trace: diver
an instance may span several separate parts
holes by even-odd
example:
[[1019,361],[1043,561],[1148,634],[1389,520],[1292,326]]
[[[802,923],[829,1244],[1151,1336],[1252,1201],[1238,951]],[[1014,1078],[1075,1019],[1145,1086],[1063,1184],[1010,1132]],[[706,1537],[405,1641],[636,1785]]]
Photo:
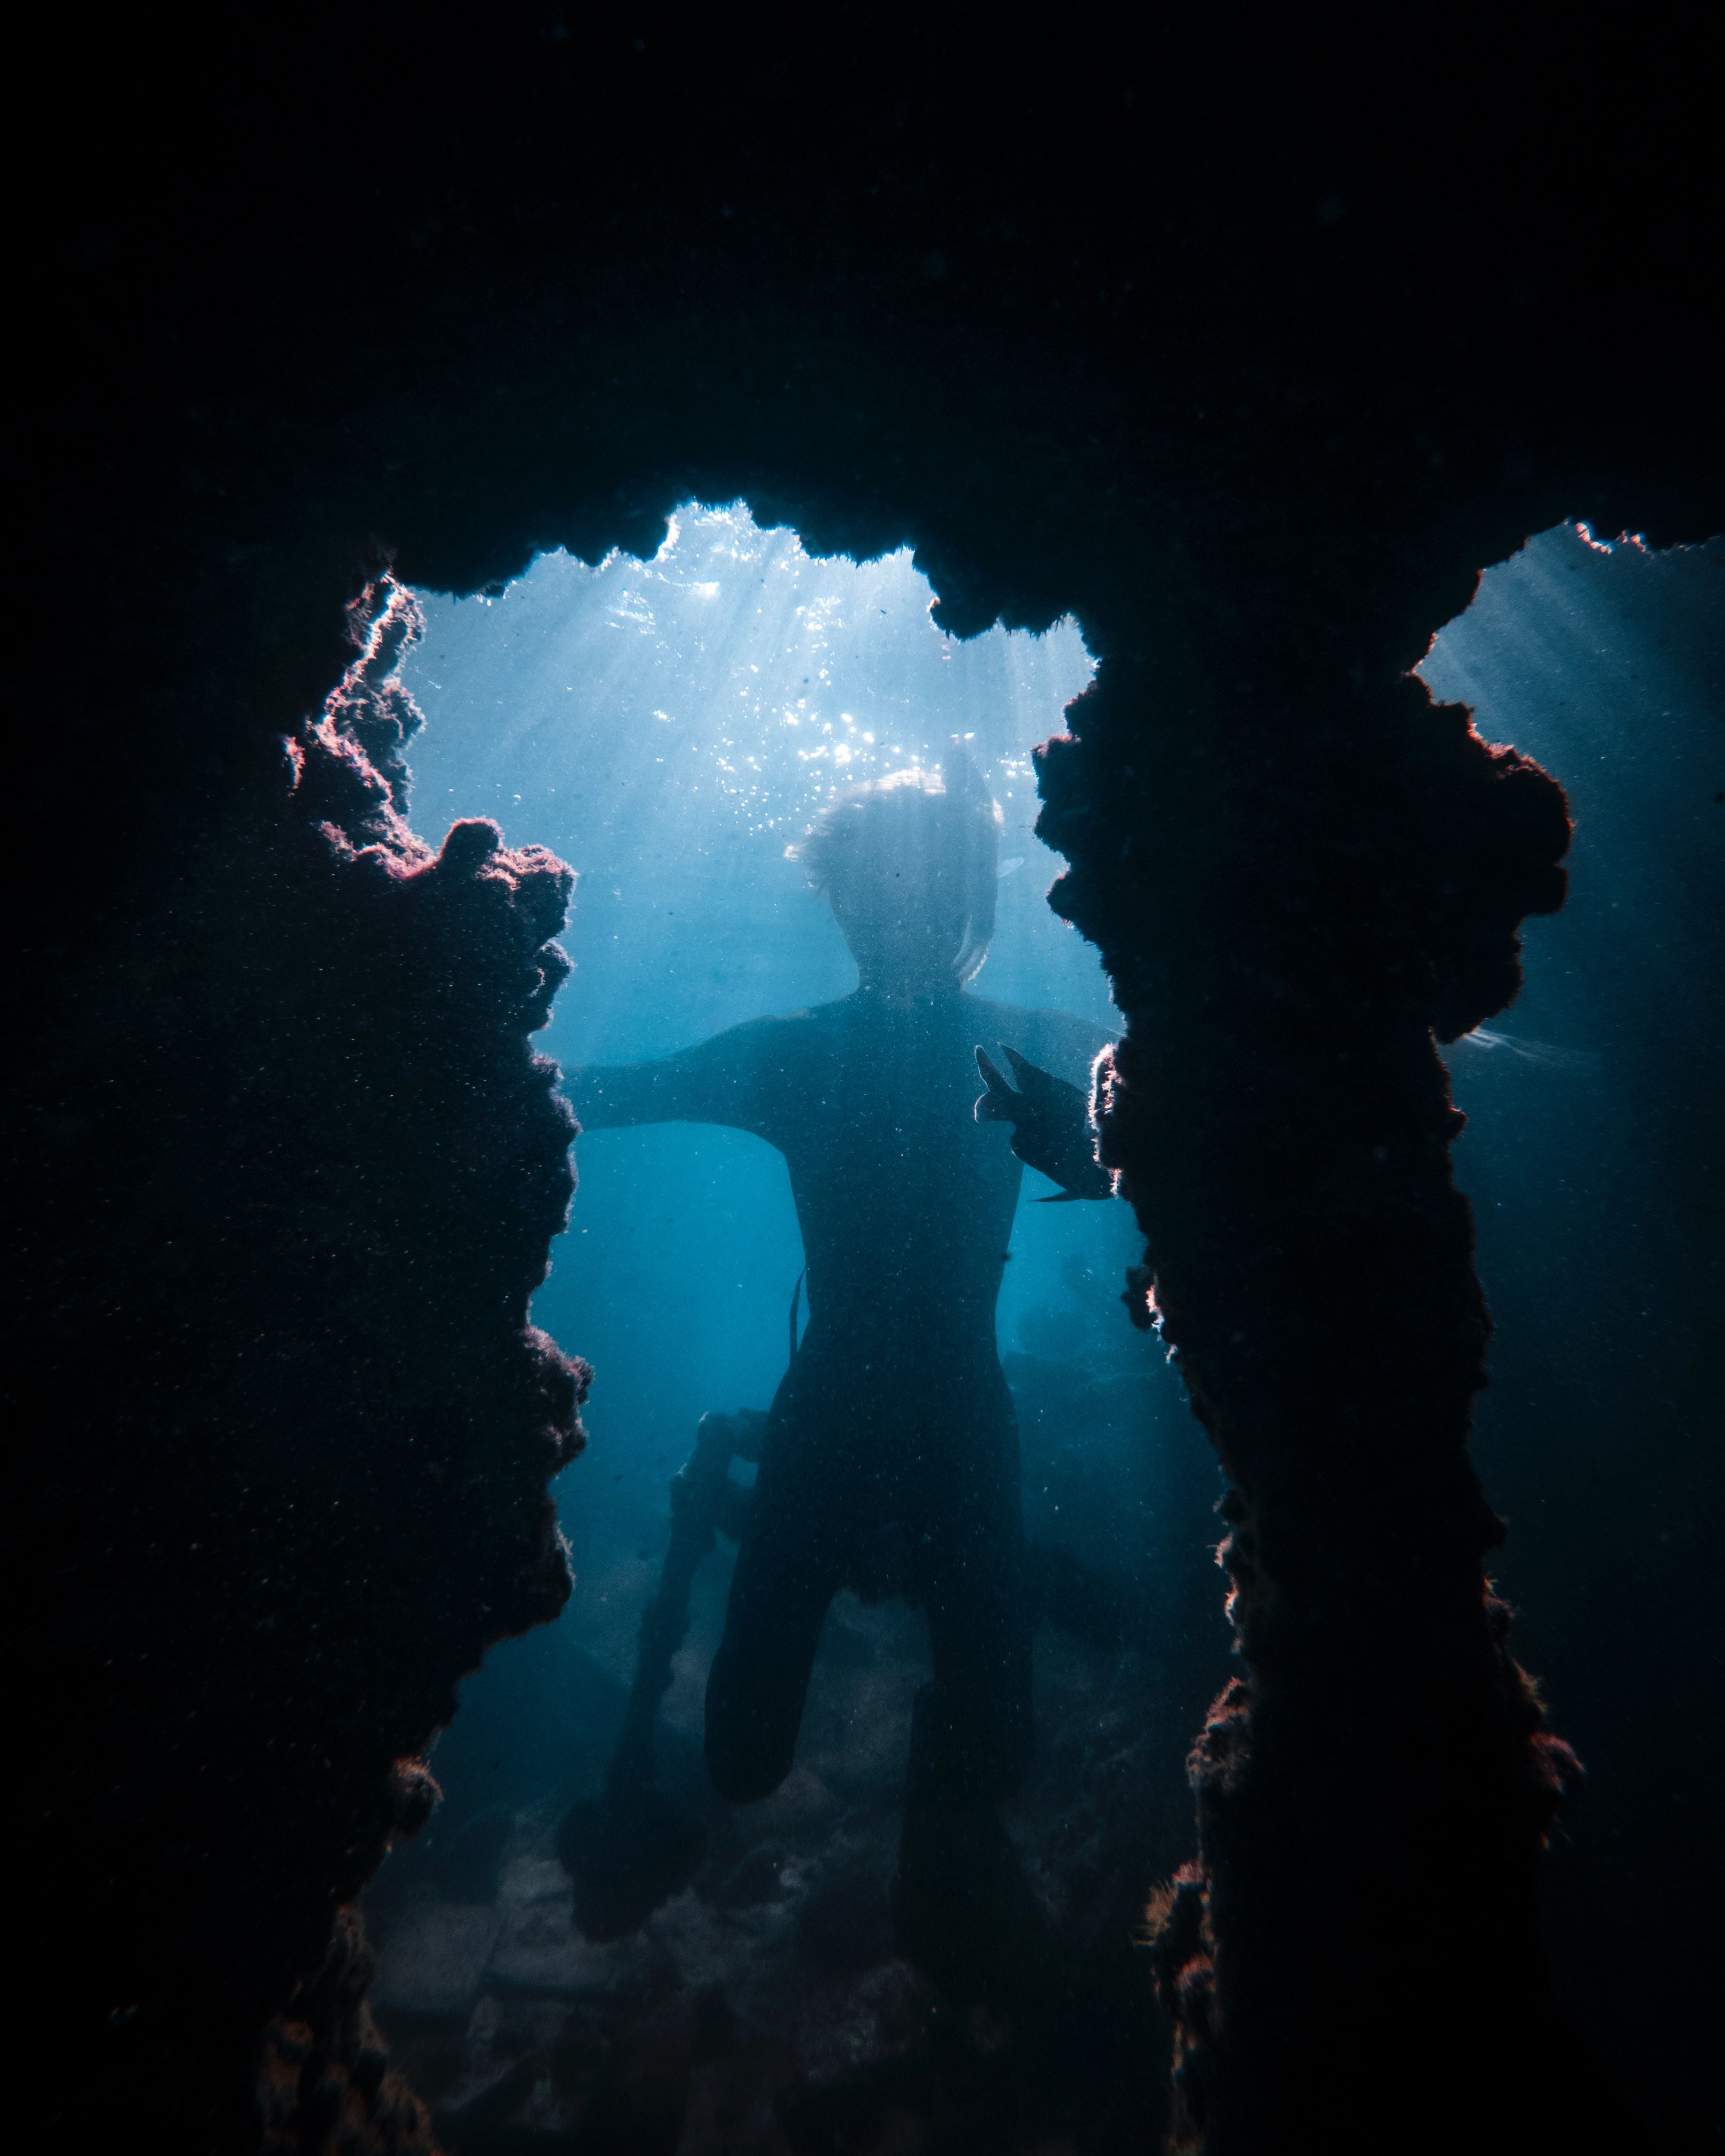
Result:
[[[995,1806],[1018,1786],[1032,1749],[1030,1630],[1014,1409],[997,1354],[994,1312],[1025,1161],[1054,1174],[1065,1198],[1108,1196],[1112,1181],[1093,1158],[1086,1085],[1109,1034],[1070,1015],[992,1003],[968,992],[993,932],[1000,813],[960,753],[940,775],[903,771],[844,796],[821,815],[798,853],[839,924],[859,970],[854,993],[814,1009],[748,1022],[661,1060],[572,1071],[567,1091],[584,1129],[681,1120],[736,1127],[764,1137],[785,1156],[807,1257],[808,1325],[772,1405],[706,1703],[706,1759],[719,1794],[740,1803],[768,1796],[790,1772],[819,1632],[835,1593],[899,1593],[926,1610],[932,1676],[915,1703],[895,1909],[900,1950],[937,1973],[1008,1955],[1036,1922]],[[999,1043],[1019,1085],[1014,1092],[981,1044]]]

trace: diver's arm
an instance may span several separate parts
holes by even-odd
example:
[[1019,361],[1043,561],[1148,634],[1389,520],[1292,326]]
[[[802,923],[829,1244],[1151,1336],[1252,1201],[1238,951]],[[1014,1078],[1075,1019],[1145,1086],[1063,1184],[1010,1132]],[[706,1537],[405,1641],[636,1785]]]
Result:
[[758,1132],[764,1129],[787,1058],[783,1029],[791,1021],[767,1019],[736,1027],[692,1048],[654,1060],[624,1065],[580,1066],[567,1073],[563,1089],[583,1130],[680,1121],[717,1124]]
[[1060,1186],[1055,1196],[1042,1203],[1108,1198],[1114,1194],[1113,1175],[1096,1161],[1088,1092],[1034,1065],[1009,1045],[1003,1045],[1016,1091],[979,1045],[974,1053],[985,1091],[973,1106],[977,1122],[1001,1121],[1012,1126],[1011,1150],[1019,1159]]

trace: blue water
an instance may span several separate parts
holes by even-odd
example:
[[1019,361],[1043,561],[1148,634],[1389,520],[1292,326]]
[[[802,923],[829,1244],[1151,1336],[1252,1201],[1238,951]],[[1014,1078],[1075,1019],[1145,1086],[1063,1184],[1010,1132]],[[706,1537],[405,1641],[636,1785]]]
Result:
[[[978,993],[1117,1024],[1096,955],[1045,903],[1060,862],[1036,840],[1032,746],[1062,727],[1064,708],[1091,680],[1094,665],[1070,619],[1040,636],[997,629],[966,643],[941,634],[929,618],[934,594],[906,552],[865,564],[810,557],[792,531],[759,530],[745,509],[687,506],[652,562],[618,556],[596,567],[554,554],[492,598],[421,594],[429,630],[403,670],[429,722],[413,746],[414,826],[434,841],[456,816],[492,815],[511,842],[548,844],[579,872],[567,947],[577,966],[541,1044],[565,1066],[660,1055],[747,1019],[847,995],[855,972],[829,912],[785,851],[843,785],[939,757],[957,736],[1004,810],[998,928]],[[665,1489],[706,1410],[767,1406],[787,1363],[788,1305],[803,1259],[783,1158],[757,1137],[707,1126],[597,1132],[578,1141],[578,1197],[533,1315],[562,1344],[594,1363],[588,1452],[558,1486],[578,1584],[557,1635],[501,1649],[467,1689],[463,1722],[485,1721],[506,1751],[547,1746],[557,1655],[575,1646],[624,1681],[666,1532]],[[1132,1332],[1117,1298],[1139,1242],[1123,1205],[1039,1205],[1053,1186],[1027,1173],[998,1317],[1002,1351],[1083,1360],[1142,1373],[1188,1471],[1204,1445],[1154,1343]],[[710,1649],[729,1563],[720,1556],[702,1580],[693,1653]],[[1033,1533],[1039,1501],[1060,1502],[1039,1482],[1026,1492]],[[446,1743],[439,1771],[456,1772],[461,1751]]]

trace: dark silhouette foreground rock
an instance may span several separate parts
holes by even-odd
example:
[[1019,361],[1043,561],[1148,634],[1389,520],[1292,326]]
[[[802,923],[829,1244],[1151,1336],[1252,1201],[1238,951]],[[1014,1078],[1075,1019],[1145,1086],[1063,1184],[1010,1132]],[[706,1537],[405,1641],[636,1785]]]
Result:
[[[1162,1960],[1183,2041],[1183,2132],[1209,2148],[1574,2146],[1614,2116],[1551,2027],[1536,1935],[1538,1848],[1566,1761],[1509,1656],[1482,1566],[1496,1532],[1465,1455],[1486,1331],[1434,1048],[1514,994],[1517,921],[1560,897],[1562,800],[1402,677],[1486,565],[1564,516],[1698,539],[1725,521],[1711,321],[1720,185],[1703,34],[1636,17],[1570,40],[1497,23],[1487,63],[1446,18],[1420,54],[1183,20],[1115,44],[1086,17],[1028,47],[993,20],[839,14],[813,42],[710,18],[603,23],[536,6],[449,28],[303,12],[228,26],[67,22],[35,83],[54,174],[21,221],[19,402],[29,444],[13,689],[15,1265],[5,1361],[23,1589],[12,1691],[28,1740],[18,1789],[51,1907],[28,1935],[28,2092],[59,2143],[119,2142],[170,2119],[188,2146],[403,2146],[419,2129],[376,2072],[346,1978],[323,1983],[340,1910],[427,1798],[418,1756],[488,1641],[552,1614],[564,1589],[545,1484],[572,1449],[581,1373],[524,1320],[567,1197],[563,1127],[526,1040],[557,983],[562,872],[470,824],[433,852],[392,819],[405,715],[377,680],[318,717],[350,660],[342,610],[391,553],[402,581],[472,592],[553,545],[650,552],[677,501],[747,497],[819,552],[915,547],[957,633],[1077,613],[1101,675],[1044,772],[1048,835],[1072,863],[1059,903],[1101,947],[1127,1021],[1106,1140],[1152,1240],[1145,1274],[1235,1491],[1230,1553],[1245,1671],[1201,1743],[1202,1866],[1174,1896]],[[1670,1659],[1651,1618],[1625,1613],[1647,1670]],[[1620,1936],[1600,1950],[1603,2002],[1637,1956]],[[1697,1837],[1695,1906],[1720,1906]]]

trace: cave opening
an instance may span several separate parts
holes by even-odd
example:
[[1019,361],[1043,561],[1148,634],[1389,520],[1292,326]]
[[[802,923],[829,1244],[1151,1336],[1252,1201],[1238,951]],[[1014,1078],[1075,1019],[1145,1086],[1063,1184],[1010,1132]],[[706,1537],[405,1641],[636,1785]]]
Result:
[[[575,1589],[559,1619],[490,1650],[433,1754],[442,1802],[418,1835],[398,1844],[365,1896],[376,2011],[410,2077],[457,2131],[523,2056],[588,2045],[608,2057],[671,1980],[685,1999],[721,1998],[757,2051],[753,2084],[775,2094],[823,2079],[839,2030],[846,2070],[897,2069],[927,2054],[943,1995],[895,1941],[892,1896],[916,1698],[931,1666],[925,1598],[901,1582],[839,1592],[824,1622],[791,1774],[763,1802],[725,1804],[702,1763],[703,1694],[732,1587],[737,1545],[725,1534],[693,1575],[688,1625],[653,1722],[651,1786],[698,1839],[699,1852],[622,1911],[600,1910],[610,1847],[570,1843],[570,1821],[598,1798],[625,1723],[644,1613],[657,1605],[674,1537],[670,1489],[706,1415],[765,1414],[816,1310],[786,1157],[758,1133],[698,1119],[584,1130],[572,1218],[533,1304],[534,1322],[595,1365],[584,1451],[557,1486]],[[1097,952],[1046,904],[1060,861],[1040,839],[1032,754],[1096,672],[1076,621],[958,638],[936,624],[937,593],[906,548],[870,561],[812,555],[788,526],[762,528],[746,506],[685,502],[652,557],[542,555],[513,582],[462,599],[426,590],[396,678],[426,722],[409,740],[412,822],[429,840],[461,819],[493,819],[508,845],[544,844],[578,872],[565,946],[575,969],[539,1040],[576,1095],[587,1067],[647,1063],[770,1014],[839,1006],[858,990],[858,964],[800,855],[823,810],[885,780],[948,788],[963,771],[997,807],[991,916],[975,1009],[1060,1013],[1108,1040],[1121,1029]],[[1148,1894],[1190,1841],[1183,1758],[1193,1727],[1225,1675],[1228,1638],[1214,1559],[1220,1474],[1158,1338],[1128,1323],[1121,1292],[1142,1241],[1126,1205],[1055,1203],[1060,1186],[1030,1167],[1018,1193],[991,1332],[1014,1403],[1034,1647],[1034,1762],[1001,1814],[1030,1890],[1082,1979],[1089,2016],[1106,1993],[1122,2050],[1143,2052],[1118,2080],[1147,2117],[1159,2066],[1138,2041],[1149,2012],[1147,1962],[1132,1949]],[[883,1412],[915,1422],[917,1385],[894,1375]],[[594,2099],[578,2073],[551,2102],[576,2121]]]

